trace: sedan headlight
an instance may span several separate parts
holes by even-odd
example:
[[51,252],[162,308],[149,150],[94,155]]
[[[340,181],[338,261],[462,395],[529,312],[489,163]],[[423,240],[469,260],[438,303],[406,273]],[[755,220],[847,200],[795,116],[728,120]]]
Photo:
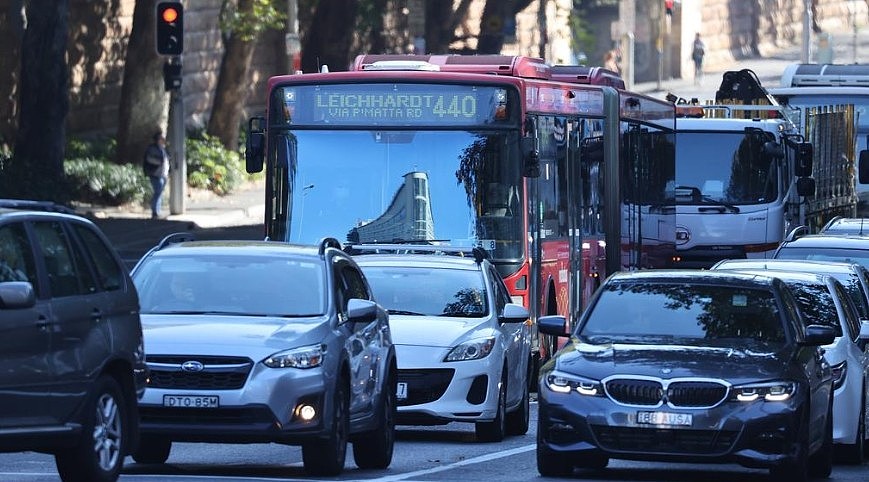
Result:
[[750,402],[761,399],[771,402],[782,401],[788,400],[797,390],[797,384],[793,382],[782,381],[772,382],[744,385],[733,387],[731,391],[731,401]]
[[495,337],[486,338],[476,339],[465,342],[452,348],[445,358],[445,362],[474,360],[483,358],[489,355],[492,351],[495,344]]
[[554,372],[547,375],[545,383],[547,388],[554,392],[563,393],[569,393],[573,391],[586,396],[604,396],[603,386],[599,381],[576,376]]
[[304,369],[316,367],[321,365],[325,351],[325,346],[318,344],[279,352],[271,355],[263,361],[264,365],[270,368],[299,368]]

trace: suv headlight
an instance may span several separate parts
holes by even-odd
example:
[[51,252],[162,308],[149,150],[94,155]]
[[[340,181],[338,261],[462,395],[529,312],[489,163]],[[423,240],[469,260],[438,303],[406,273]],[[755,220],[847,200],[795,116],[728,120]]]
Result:
[[465,342],[452,348],[445,358],[445,362],[474,360],[484,358],[490,354],[495,344],[495,337],[476,339]]
[[797,390],[797,384],[793,382],[785,381],[772,382],[734,386],[731,390],[731,401],[750,402],[761,399],[771,402],[788,400]]
[[271,355],[263,361],[264,365],[270,368],[299,368],[304,369],[316,367],[321,365],[325,351],[325,346],[318,344],[293,349],[279,352]]
[[604,392],[602,384],[598,381],[573,375],[566,375],[562,373],[553,372],[547,375],[545,382],[546,387],[552,391],[559,393],[569,393],[573,391],[586,396],[604,396]]

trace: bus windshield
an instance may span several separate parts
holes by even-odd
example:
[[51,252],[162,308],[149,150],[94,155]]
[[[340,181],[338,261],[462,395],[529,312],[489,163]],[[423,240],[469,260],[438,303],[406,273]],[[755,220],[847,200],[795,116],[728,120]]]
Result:
[[676,189],[676,203],[684,205],[696,205],[722,203],[733,204],[755,204],[772,202],[777,198],[778,193],[776,165],[772,157],[761,152],[759,141],[741,131],[734,131],[729,136],[726,132],[718,131],[713,132],[685,131],[676,134],[676,177],[678,181]]
[[394,243],[423,242],[456,246],[483,245],[495,259],[520,259],[523,238],[522,180],[519,167],[518,131],[506,130],[482,131],[458,130],[299,130],[278,130],[270,141],[270,165],[276,166],[271,188],[276,201],[269,229],[271,238],[301,243],[314,243],[327,236],[351,243]]

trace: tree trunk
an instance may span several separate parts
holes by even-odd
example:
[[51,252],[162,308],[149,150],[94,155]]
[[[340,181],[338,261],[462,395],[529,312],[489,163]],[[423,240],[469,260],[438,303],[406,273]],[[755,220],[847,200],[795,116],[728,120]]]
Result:
[[140,163],[146,146],[151,142],[153,133],[159,130],[164,131],[168,120],[168,96],[163,87],[163,64],[168,59],[157,54],[155,33],[157,0],[137,0],[135,5],[132,28],[128,43],[119,109],[119,116],[116,137],[117,142],[116,163]]
[[358,7],[358,0],[331,0],[329,1],[320,1],[317,5],[314,16],[303,42],[302,55],[302,69],[306,72],[318,72],[321,65],[325,65],[332,71],[343,71],[347,69],[351,61],[350,52]]
[[21,51],[20,113],[18,130],[13,156],[9,167],[7,193],[8,197],[41,199],[64,203],[68,201],[69,194],[66,188],[63,167],[65,143],[65,122],[69,107],[69,75],[66,60],[66,49],[68,34],[68,0],[29,0],[26,9],[27,27],[24,33]]
[[6,148],[11,149],[15,138],[16,126],[18,115],[17,92],[19,80],[21,58],[20,53],[24,30],[24,20],[21,10],[23,0],[11,0],[10,4],[0,10],[0,45],[3,45],[3,55],[0,55],[0,70],[4,75],[0,80],[0,151]]
[[[217,137],[227,149],[235,151],[238,147],[240,124],[250,87],[249,74],[256,43],[255,39],[246,41],[236,34],[231,34],[226,44],[207,130],[208,135]],[[238,4],[238,11],[240,15],[249,15],[253,8],[253,0],[240,0]]]

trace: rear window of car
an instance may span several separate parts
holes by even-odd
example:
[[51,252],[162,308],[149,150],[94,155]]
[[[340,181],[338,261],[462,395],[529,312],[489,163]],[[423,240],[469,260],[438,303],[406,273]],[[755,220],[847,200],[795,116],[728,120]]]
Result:
[[833,328],[836,336],[842,336],[842,329],[833,296],[825,284],[803,282],[794,280],[785,281],[794,296],[804,316],[805,323],[810,324],[819,324]]
[[219,313],[249,315],[302,317],[325,314],[326,288],[323,264],[301,258],[259,256],[216,255],[212,256],[167,256],[150,258],[135,271],[134,281],[140,296],[141,314],[172,313]]
[[785,341],[785,333],[774,294],[771,290],[717,285],[698,285],[687,283],[646,283],[614,283],[603,285],[600,296],[587,315],[578,335],[587,338],[604,337],[616,340],[622,338],[633,341],[652,341],[662,338],[680,338],[714,340],[737,339],[775,343]]
[[395,267],[363,266],[362,268],[374,294],[376,301],[394,314],[442,316],[481,317],[488,315],[488,304],[482,272],[478,270],[456,269],[439,269],[423,267]]
[[869,240],[867,240],[866,249],[833,248],[815,247],[798,247],[782,246],[775,255],[775,259],[796,259],[822,261],[834,261],[841,262],[856,263],[869,268]]

